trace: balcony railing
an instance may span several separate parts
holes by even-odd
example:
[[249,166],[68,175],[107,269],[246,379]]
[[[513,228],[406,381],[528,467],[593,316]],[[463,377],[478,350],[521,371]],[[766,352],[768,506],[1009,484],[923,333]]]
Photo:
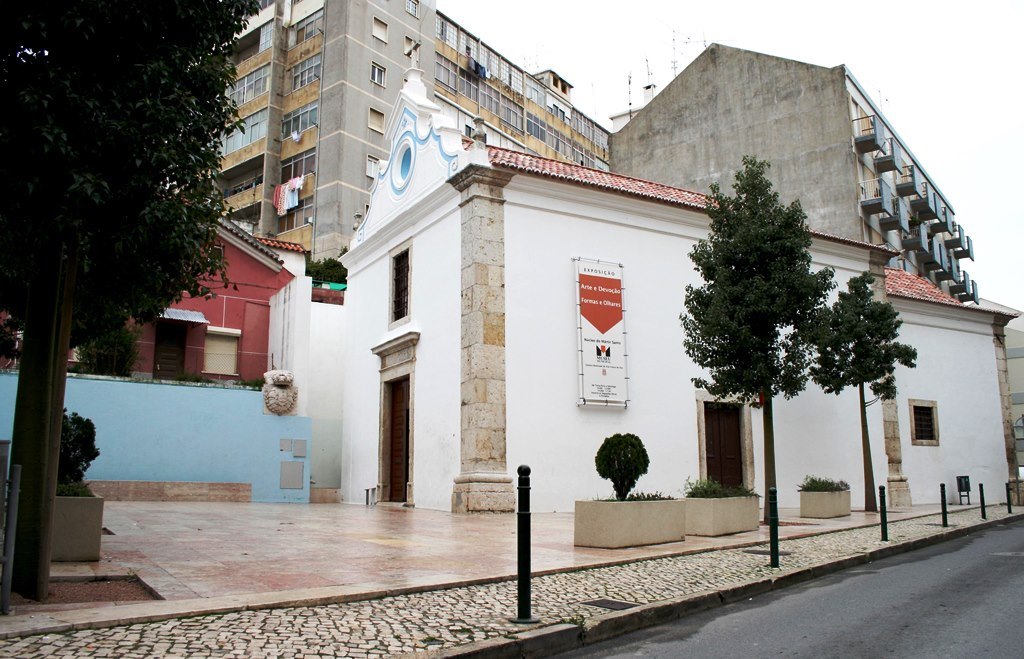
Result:
[[909,230],[909,221],[911,213],[907,204],[904,200],[896,196],[890,197],[891,209],[891,213],[887,216],[883,214],[879,219],[879,225],[881,229],[886,231],[899,230],[905,232]]
[[926,253],[919,251],[919,260],[923,269],[928,272],[943,269],[947,260],[948,260],[947,251],[944,244],[938,237],[932,237],[930,243],[929,251]]
[[881,150],[887,136],[884,125],[875,115],[853,119],[853,126],[855,150],[859,153],[869,153]]
[[910,203],[911,209],[921,220],[933,220],[938,218],[938,214],[942,208],[940,200],[938,196],[931,188],[927,181],[923,181],[922,186],[921,193],[916,197],[911,198]]
[[902,240],[902,245],[904,249],[913,250],[920,253],[927,254],[931,252],[931,243],[927,229],[922,228],[920,224],[911,227],[905,234]]
[[955,234],[957,229],[957,225],[954,219],[954,214],[948,206],[943,205],[938,215],[939,222],[935,224],[939,225],[932,233],[939,232],[949,234]]
[[902,197],[911,197],[920,195],[922,191],[920,175],[918,170],[913,164],[905,164],[896,178],[896,194]]
[[892,191],[889,185],[884,179],[877,178],[861,182],[860,192],[860,204],[863,211],[869,215],[879,214],[888,217],[892,215]]
[[905,165],[902,150],[897,140],[891,136],[886,138],[881,149],[874,154],[874,165],[877,172],[882,173],[892,171],[903,171]]

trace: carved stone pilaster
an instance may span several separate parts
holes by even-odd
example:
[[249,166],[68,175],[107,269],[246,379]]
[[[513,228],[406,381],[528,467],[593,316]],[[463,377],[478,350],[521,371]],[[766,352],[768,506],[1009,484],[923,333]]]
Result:
[[504,241],[503,188],[513,176],[509,173],[471,164],[449,181],[462,193],[461,210],[462,295],[461,330],[461,427],[460,474],[455,478],[452,496],[452,511],[456,513],[485,512],[513,512],[515,504],[512,479],[507,473],[506,458]]

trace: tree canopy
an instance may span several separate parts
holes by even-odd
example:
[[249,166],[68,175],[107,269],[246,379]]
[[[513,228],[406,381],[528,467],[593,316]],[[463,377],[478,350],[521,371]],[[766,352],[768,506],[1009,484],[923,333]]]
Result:
[[790,399],[804,389],[812,356],[817,315],[834,283],[831,269],[811,272],[810,236],[799,200],[783,207],[766,174],[770,163],[748,156],[743,159],[744,168],[735,174],[734,197],[723,194],[717,184],[712,185],[707,210],[710,221],[710,235],[693,247],[689,256],[705,283],[701,286],[686,286],[685,313],[681,315],[686,353],[709,372],[710,378],[694,378],[694,383],[715,395],[750,402],[780,394]]
[[896,310],[887,302],[874,299],[871,287],[876,278],[866,272],[849,280],[846,291],[841,291],[835,303],[824,313],[820,331],[816,339],[818,356],[816,362],[810,369],[811,378],[827,393],[839,393],[848,387],[868,385],[876,397],[886,400],[895,398],[897,391],[894,374],[896,364],[914,368],[917,354],[913,347],[897,341],[902,322]]
[[215,184],[223,134],[239,127],[235,108],[224,93],[236,76],[231,60],[236,35],[260,6],[253,0],[169,0],[154,3],[123,0],[84,0],[73,3],[19,3],[10,6],[0,42],[0,101],[5,111],[0,124],[0,173],[13,189],[0,199],[0,308],[24,324],[11,460],[22,465],[22,495],[18,521],[14,588],[27,597],[45,600],[48,590],[53,497],[56,487],[68,349],[73,328],[79,340],[96,336],[133,318],[150,320],[185,292],[198,295],[208,292],[200,282],[215,279],[223,265],[211,246],[226,205]]
[[84,337],[123,323],[128,316],[151,318],[184,292],[202,294],[206,291],[195,282],[216,274],[221,264],[209,246],[226,208],[213,180],[219,166],[221,135],[236,122],[234,107],[224,96],[235,75],[230,59],[235,35],[258,6],[253,0],[138,2],[119,0],[88,0],[71,4],[23,3],[12,6],[0,56],[0,85],[5,117],[0,123],[1,173],[16,190],[0,199],[0,230],[6,239],[0,245],[0,307],[21,318],[28,286],[49,263],[38,256],[58,241],[78,245],[80,265],[75,288],[75,333]]
[[875,280],[869,272],[848,280],[847,291],[840,292],[834,304],[823,313],[822,321],[816,340],[818,357],[810,369],[811,377],[825,392],[838,394],[848,387],[856,387],[859,393],[865,497],[865,511],[875,511],[877,507],[866,408],[873,403],[866,400],[865,388],[867,384],[878,399],[889,400],[895,398],[897,391],[894,373],[896,364],[914,368],[917,354],[913,347],[898,342],[899,329],[902,323],[891,303],[874,299],[871,287]]

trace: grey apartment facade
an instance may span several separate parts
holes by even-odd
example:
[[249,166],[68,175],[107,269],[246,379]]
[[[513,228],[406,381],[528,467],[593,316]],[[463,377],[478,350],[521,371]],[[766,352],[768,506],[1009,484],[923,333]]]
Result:
[[611,138],[611,163],[613,171],[700,191],[717,182],[727,189],[745,154],[772,161],[771,178],[785,201],[799,198],[812,228],[838,236],[891,246],[902,253],[892,264],[926,276],[960,301],[978,301],[978,288],[962,265],[974,257],[973,242],[955,216],[952,205],[903,140],[844,65],[828,68],[720,45],[712,44]]

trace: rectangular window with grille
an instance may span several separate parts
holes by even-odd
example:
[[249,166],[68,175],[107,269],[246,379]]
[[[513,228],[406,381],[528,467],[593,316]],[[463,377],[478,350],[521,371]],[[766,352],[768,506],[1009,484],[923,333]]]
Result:
[[913,445],[936,446],[939,442],[939,427],[937,415],[937,405],[936,401],[910,399],[909,403],[911,415],[911,437]]
[[312,224],[314,216],[313,196],[304,199],[300,199],[297,207],[291,210],[285,215],[278,218],[278,233],[280,233],[303,226],[305,224]]
[[396,322],[408,316],[409,312],[409,250],[405,250],[392,257],[392,308],[391,321]]
[[406,0],[406,11],[410,14],[415,17],[419,17],[419,0]]
[[238,150],[266,136],[268,110],[265,108],[243,119],[243,125],[242,130],[234,132],[224,140],[221,153],[225,155]]
[[204,372],[223,375],[237,375],[237,355],[240,331],[229,328],[208,327],[206,337],[204,353]]
[[457,87],[459,74],[458,75],[459,68],[454,62],[438,54],[435,63],[435,80],[445,88],[454,93]]

